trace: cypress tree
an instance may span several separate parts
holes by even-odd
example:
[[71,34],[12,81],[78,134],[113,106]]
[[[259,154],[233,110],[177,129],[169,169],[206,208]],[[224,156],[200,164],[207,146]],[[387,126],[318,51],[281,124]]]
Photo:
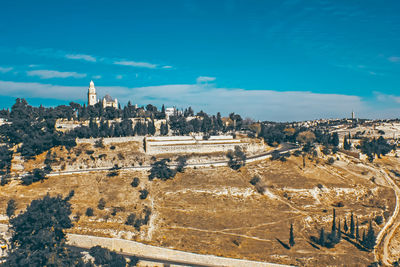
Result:
[[366,238],[365,229],[363,229],[363,231],[362,240],[361,242],[364,246]]
[[352,212],[351,214],[350,229],[350,237],[354,238],[355,228],[354,217]]
[[337,239],[339,243],[341,239],[341,225],[340,220],[339,218],[337,233]]
[[333,213],[332,228],[332,235],[335,235],[336,231],[336,214],[335,209],[333,209]]
[[293,229],[293,224],[291,224],[290,228],[290,232],[289,243],[290,247],[293,247],[295,244]]
[[325,246],[325,237],[324,228],[321,228],[320,232],[319,243],[321,246]]
[[373,227],[372,226],[372,221],[370,221],[368,232],[367,232],[365,240],[364,245],[366,248],[373,249],[376,244],[376,239]]
[[344,221],[344,232],[347,233],[348,231],[348,229],[347,220],[345,216]]
[[359,240],[360,238],[359,230],[359,226],[358,217],[356,219],[356,240]]

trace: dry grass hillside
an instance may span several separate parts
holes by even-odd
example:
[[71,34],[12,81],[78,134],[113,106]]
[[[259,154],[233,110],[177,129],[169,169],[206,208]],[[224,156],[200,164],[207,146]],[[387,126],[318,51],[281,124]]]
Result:
[[[379,215],[385,218],[382,225],[372,224],[377,233],[394,210],[395,199],[393,190],[387,186],[380,171],[386,166],[388,170],[395,167],[399,160],[394,158],[376,161],[380,168],[341,154],[332,165],[326,163],[327,159],[306,160],[306,167],[302,168],[302,157],[291,156],[286,162],[265,160],[249,164],[237,171],[232,170],[227,167],[188,169],[183,173],[178,173],[174,179],[166,181],[157,180],[149,181],[145,171],[119,171],[118,176],[109,176],[109,171],[70,175],[53,176],[46,180],[27,186],[20,185],[18,181],[13,181],[0,189],[0,213],[5,214],[6,203],[11,197],[17,201],[19,211],[23,210],[30,201],[49,193],[67,195],[70,190],[75,190],[75,195],[71,200],[75,225],[71,232],[107,236],[116,236],[180,250],[231,257],[307,266],[345,265],[364,266],[373,261],[372,253],[358,250],[356,246],[344,239],[334,248],[317,248],[310,244],[310,236],[316,236],[321,228],[330,229],[332,217],[332,208],[336,208],[337,218],[343,220],[346,216],[349,221],[351,211],[358,217],[361,229],[366,229],[369,221]],[[120,144],[114,148],[89,148],[94,151],[90,156],[83,150],[78,157],[75,150],[62,156],[62,150],[55,153],[64,157],[64,162],[73,161],[78,165],[102,154],[107,154],[107,159],[118,158],[118,153],[124,152],[123,157],[136,164],[146,157],[132,146],[128,151],[127,145]],[[138,230],[134,227],[125,224],[128,215],[134,213],[136,217],[143,219],[147,208],[151,210],[150,220]],[[296,245],[288,250],[279,242],[288,243],[290,223],[293,223]],[[248,182],[255,175],[260,176],[263,194],[258,193],[255,187]],[[147,189],[150,193],[144,201],[139,198],[141,189]],[[98,209],[97,204],[102,197],[106,203],[104,210]],[[84,213],[88,207],[94,208],[94,216],[88,217]],[[131,187],[133,177],[138,177],[140,182],[138,187]],[[36,162],[30,162],[30,166],[37,166],[46,156],[42,155]]]

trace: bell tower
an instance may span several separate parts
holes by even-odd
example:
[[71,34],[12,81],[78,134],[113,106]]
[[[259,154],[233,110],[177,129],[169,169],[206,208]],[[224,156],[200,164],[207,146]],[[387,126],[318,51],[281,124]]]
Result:
[[88,106],[92,106],[96,104],[98,102],[97,99],[96,90],[94,86],[94,82],[92,81],[91,80],[90,85],[88,91]]

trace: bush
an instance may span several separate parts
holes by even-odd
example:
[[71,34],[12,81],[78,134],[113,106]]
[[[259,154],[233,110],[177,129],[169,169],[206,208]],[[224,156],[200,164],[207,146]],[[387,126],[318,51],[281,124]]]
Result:
[[97,265],[102,266],[126,266],[126,261],[124,257],[125,256],[120,255],[113,251],[111,251],[107,249],[100,246],[95,246],[91,248],[90,247],[89,254],[95,259],[94,263]]
[[299,157],[301,155],[301,151],[299,150],[295,150],[293,153],[294,156]]
[[170,162],[170,159],[162,159],[151,164],[152,168],[150,170],[149,180],[151,181],[155,178],[158,178],[165,181],[166,180],[173,178],[176,174],[176,171],[169,168],[169,167],[166,162]]
[[379,225],[381,225],[383,222],[383,217],[380,215],[379,215],[375,217],[374,221]]
[[260,177],[256,175],[254,176],[253,177],[250,181],[250,185],[251,183],[254,187],[257,183],[259,183],[261,179],[260,178]]
[[327,162],[330,166],[331,165],[335,162],[335,159],[332,157],[330,157]]
[[142,200],[146,199],[149,193],[146,189],[142,189],[144,190],[139,190],[140,194],[139,198],[140,196],[140,200],[141,198]]
[[104,148],[103,138],[96,140],[94,144],[94,147],[99,148]]
[[232,169],[234,170],[238,170],[243,166],[245,166],[246,162],[246,158],[247,158],[245,154],[240,146],[235,146],[235,150],[233,152],[232,150],[228,151],[227,156],[229,160],[228,162],[228,166]]
[[97,206],[99,210],[103,210],[104,209],[106,205],[106,200],[105,202],[104,198],[101,198],[98,203],[98,206]]
[[130,213],[132,214],[129,214],[125,223],[127,225],[133,226],[135,222],[136,216],[134,213]]
[[107,175],[109,177],[114,177],[119,175],[119,172],[116,170],[112,170],[114,171],[110,171]]
[[6,214],[8,218],[10,218],[15,214],[16,206],[16,201],[12,199],[10,199],[7,203]]
[[132,188],[133,187],[137,187],[139,185],[140,181],[138,177],[135,177],[131,183]]
[[113,144],[110,148],[112,150],[114,150],[116,148]]
[[94,216],[94,212],[93,208],[89,207],[90,208],[87,208],[86,212],[86,216],[90,217],[93,216]]
[[35,168],[32,172],[26,175],[21,178],[23,186],[24,185],[29,185],[35,182],[41,181],[45,179],[47,179],[45,171],[41,169]]
[[183,173],[184,171],[184,169],[187,165],[187,157],[185,156],[179,156],[177,160],[178,164],[177,163],[176,171],[179,172]]
[[94,150],[88,150],[84,152],[88,155],[90,155],[94,154]]

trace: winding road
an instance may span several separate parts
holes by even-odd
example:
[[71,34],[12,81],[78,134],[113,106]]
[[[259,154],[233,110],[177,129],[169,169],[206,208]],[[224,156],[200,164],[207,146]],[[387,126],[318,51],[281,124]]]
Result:
[[395,193],[396,197],[396,204],[395,209],[392,215],[385,225],[377,235],[376,244],[374,251],[374,256],[376,261],[380,261],[384,264],[388,266],[392,265],[390,261],[389,252],[389,245],[393,235],[399,227],[400,223],[399,211],[400,207],[399,208],[400,202],[400,189],[389,175],[383,170],[381,172],[383,176],[387,182],[393,189]]

